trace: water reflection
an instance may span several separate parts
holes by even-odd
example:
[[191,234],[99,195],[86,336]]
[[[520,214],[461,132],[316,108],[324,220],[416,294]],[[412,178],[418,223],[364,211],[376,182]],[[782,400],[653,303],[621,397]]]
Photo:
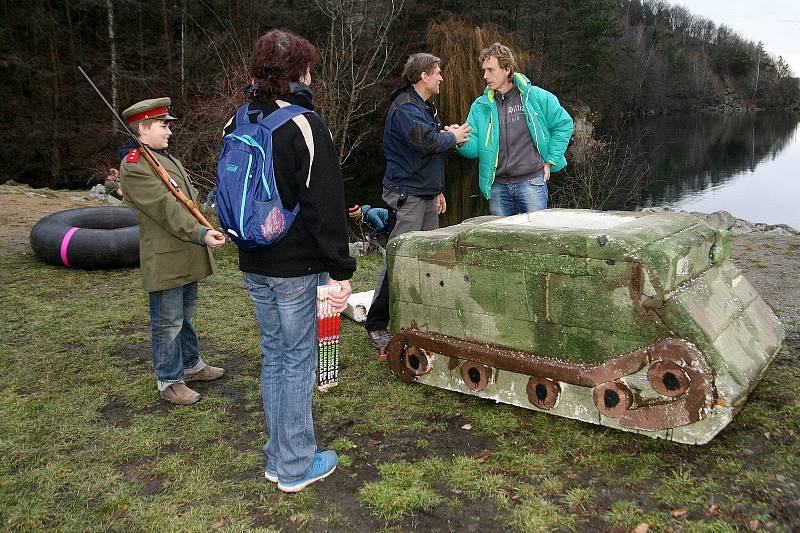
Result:
[[[618,124],[608,123],[601,125],[601,131],[618,135],[621,140],[630,143],[640,138],[643,155],[649,159],[650,169],[639,205],[627,208],[654,206],[677,205],[686,200],[700,197],[705,190],[721,187],[747,173],[754,173],[763,162],[775,160],[787,147],[796,144],[797,115],[766,113],[747,114],[727,115],[697,114],[676,116],[654,117]],[[787,183],[792,177],[792,173],[785,176]],[[781,194],[781,186],[774,193]],[[715,209],[728,209],[725,205]]]

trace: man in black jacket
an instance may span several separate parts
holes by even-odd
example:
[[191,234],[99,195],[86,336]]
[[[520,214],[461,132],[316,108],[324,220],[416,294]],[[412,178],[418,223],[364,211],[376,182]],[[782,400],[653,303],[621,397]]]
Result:
[[[469,125],[452,125],[444,129],[435,107],[428,99],[437,94],[442,78],[439,58],[428,53],[417,53],[409,57],[403,72],[404,83],[391,96],[384,132],[384,150],[387,166],[383,182],[383,199],[396,216],[396,222],[389,238],[411,231],[438,229],[438,215],[445,212],[444,181],[445,153],[469,138]],[[385,262],[376,285],[373,301],[365,324],[369,339],[383,355],[390,336],[387,331],[389,320],[389,293]]]

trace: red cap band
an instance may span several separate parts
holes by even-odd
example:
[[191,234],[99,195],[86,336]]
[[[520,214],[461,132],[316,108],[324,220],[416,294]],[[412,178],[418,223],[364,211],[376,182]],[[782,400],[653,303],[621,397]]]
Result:
[[127,119],[128,124],[141,120],[161,116],[165,116],[169,114],[168,108],[164,107],[158,107],[132,116]]

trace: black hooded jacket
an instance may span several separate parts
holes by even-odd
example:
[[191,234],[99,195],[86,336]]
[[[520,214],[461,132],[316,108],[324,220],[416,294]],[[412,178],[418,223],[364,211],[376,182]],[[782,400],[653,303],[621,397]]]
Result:
[[[300,210],[285,237],[275,244],[250,250],[239,250],[240,270],[272,277],[296,277],[327,271],[333,280],[348,280],[355,270],[355,260],[349,256],[348,237],[342,178],[338,155],[328,127],[316,113],[307,113],[303,115],[308,121],[312,131],[315,152],[307,187],[310,154],[300,128],[291,120],[273,133],[273,161],[276,184],[285,208],[291,211],[299,201]],[[314,110],[310,88],[302,84],[292,84],[290,94],[281,100]],[[274,101],[262,100],[256,96],[251,99],[250,110],[262,110],[265,116],[279,107]],[[232,132],[236,127],[234,115],[225,127],[224,134]],[[257,113],[250,117],[255,122]]]

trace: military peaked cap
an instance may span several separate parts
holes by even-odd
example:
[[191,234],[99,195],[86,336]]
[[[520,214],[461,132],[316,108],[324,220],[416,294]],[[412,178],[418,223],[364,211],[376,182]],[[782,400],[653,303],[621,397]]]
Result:
[[150,119],[156,119],[169,121],[172,120],[177,120],[177,118],[171,115],[170,110],[171,100],[167,96],[162,98],[150,99],[144,100],[136,103],[124,110],[122,114],[123,118],[130,124],[141,120]]

